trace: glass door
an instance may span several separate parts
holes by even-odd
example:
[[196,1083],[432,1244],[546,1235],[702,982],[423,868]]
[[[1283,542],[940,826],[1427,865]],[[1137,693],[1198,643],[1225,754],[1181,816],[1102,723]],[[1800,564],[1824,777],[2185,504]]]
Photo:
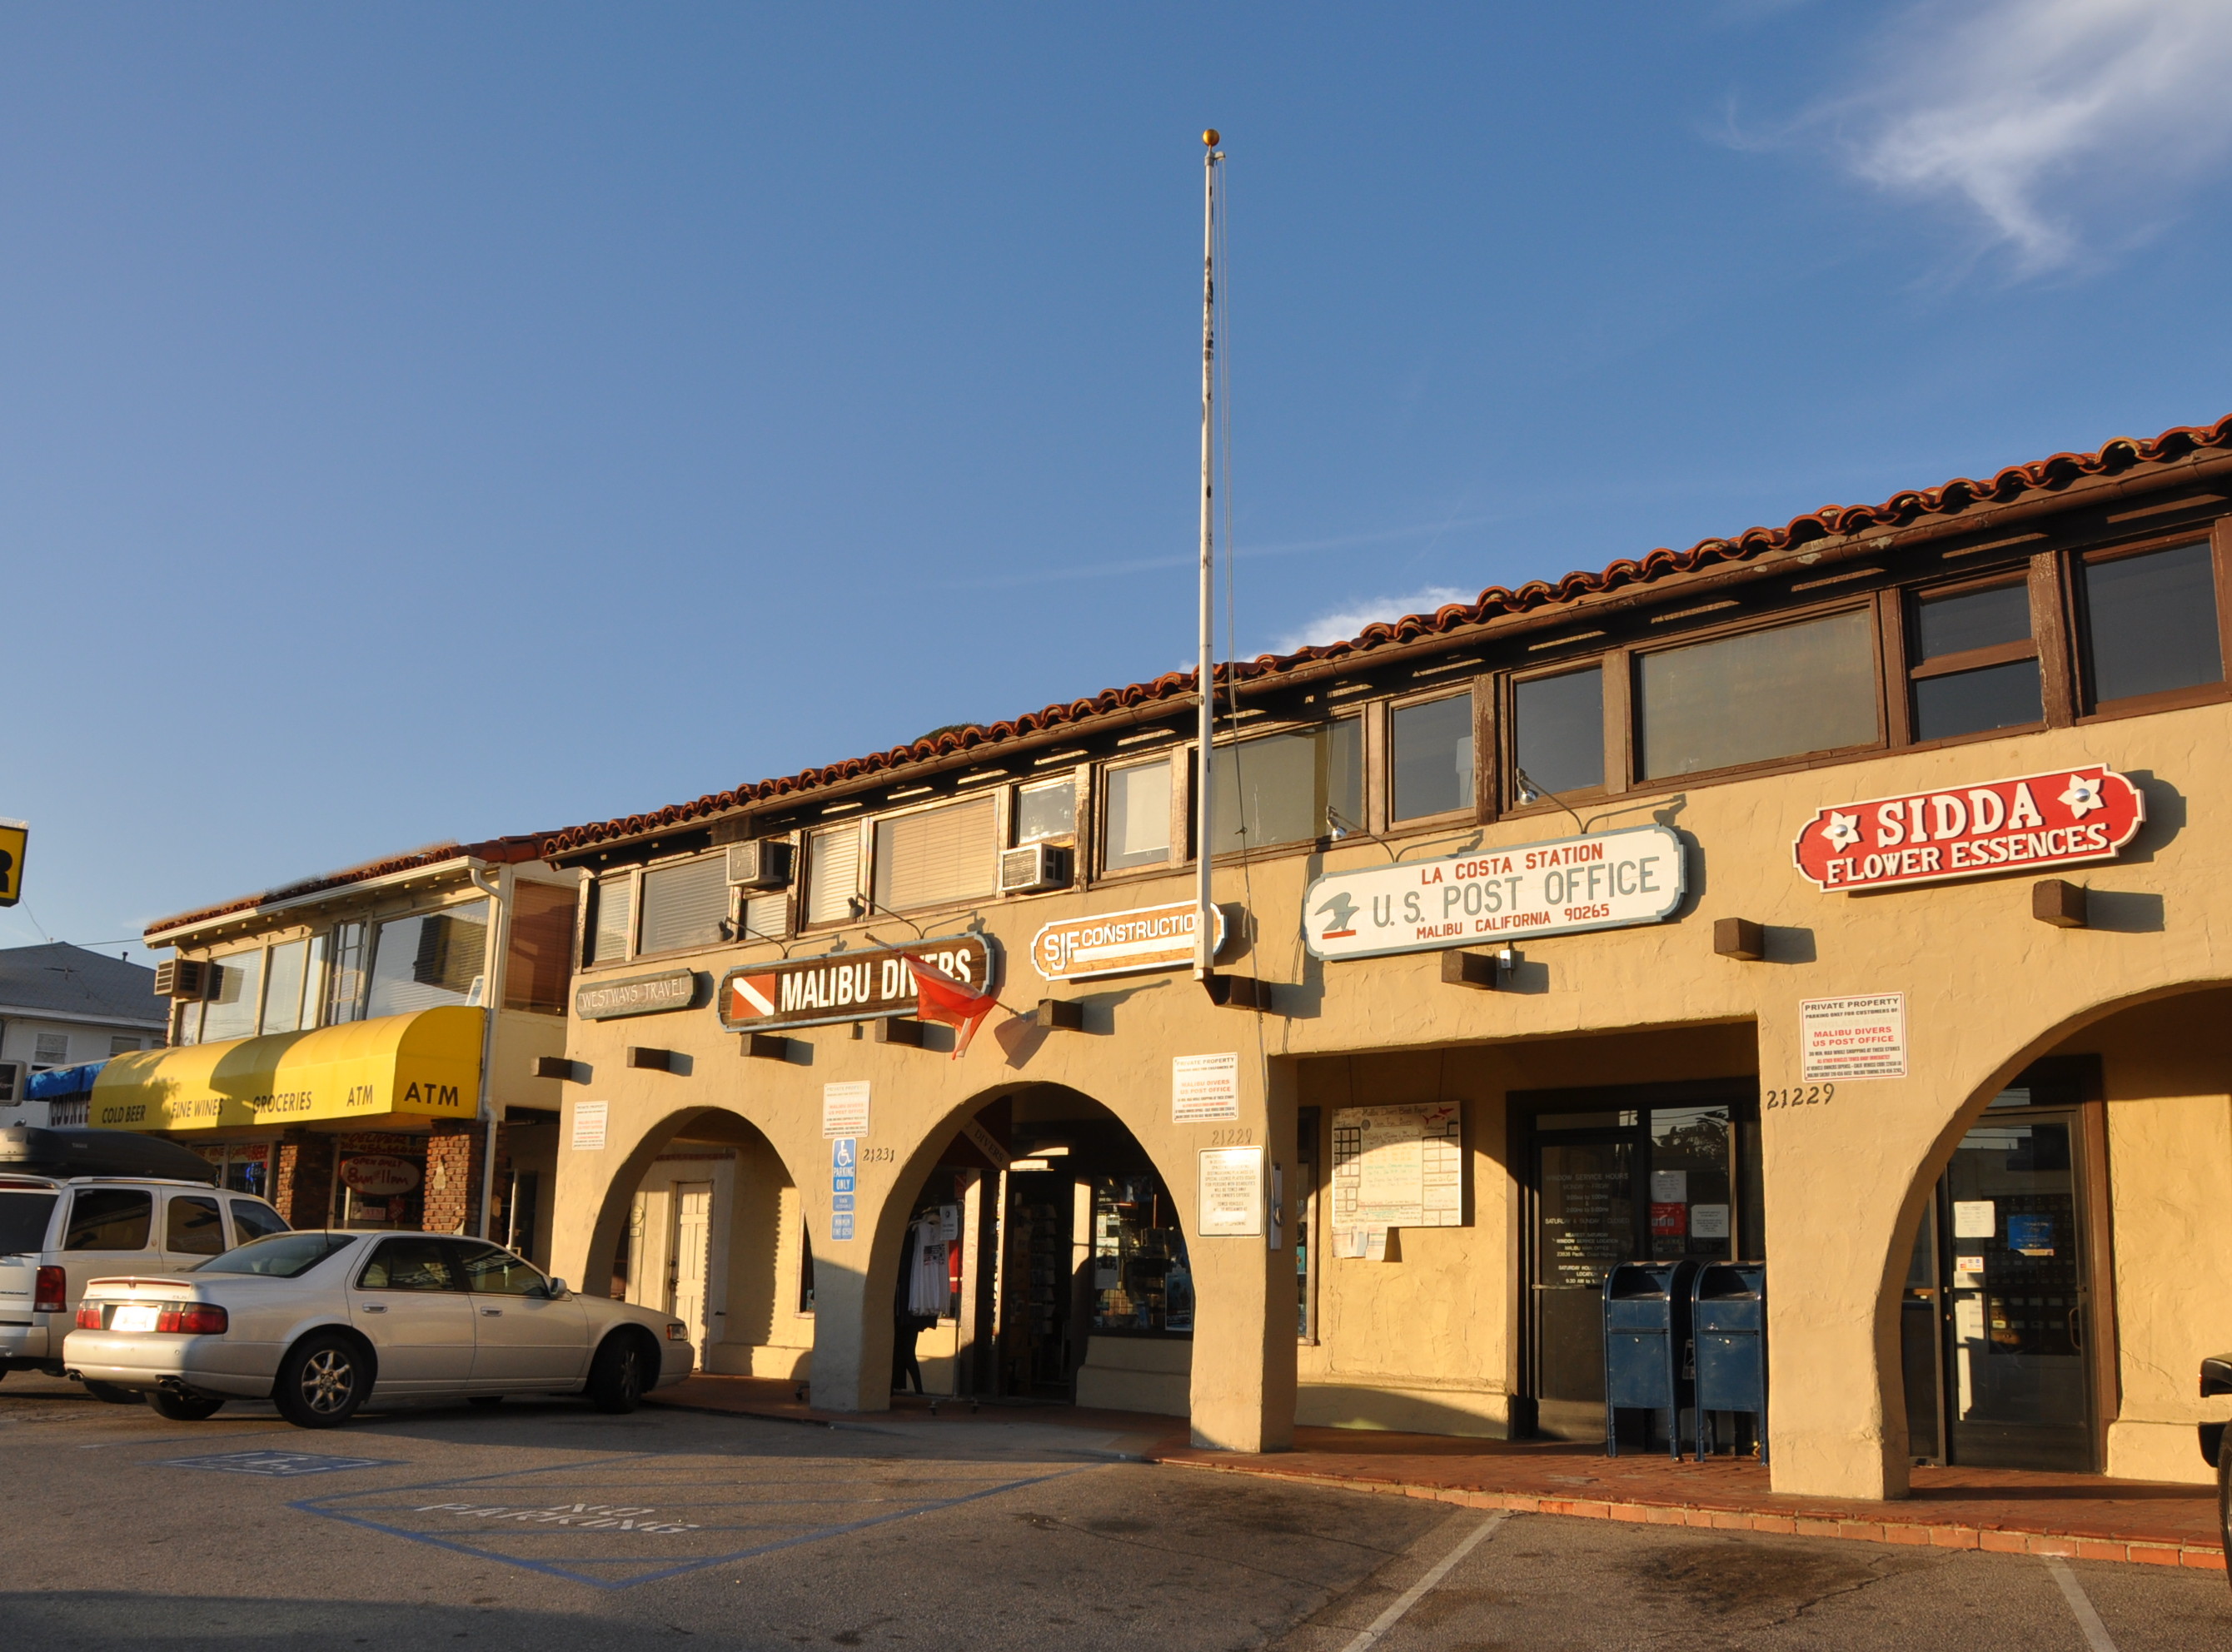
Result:
[[1604,1398],[1602,1283],[1612,1267],[1641,1253],[1642,1206],[1637,1196],[1636,1169],[1639,1144],[1632,1130],[1615,1134],[1606,1132],[1537,1134],[1534,1156],[1533,1384],[1540,1429],[1560,1437],[1601,1437]]
[[2079,1130],[2074,1112],[2010,1111],[1988,1118],[1964,1137],[1940,1182],[1937,1215],[1945,1446],[1950,1461],[1973,1465],[2086,1472],[2095,1467],[2086,1356],[2088,1300],[2077,1176]]

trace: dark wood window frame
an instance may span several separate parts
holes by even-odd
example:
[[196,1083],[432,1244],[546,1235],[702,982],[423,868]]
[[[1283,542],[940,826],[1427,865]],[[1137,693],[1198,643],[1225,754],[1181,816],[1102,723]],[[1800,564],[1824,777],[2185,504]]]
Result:
[[[1879,619],[1883,661],[1897,667],[1883,672],[1887,683],[1904,683],[1899,692],[1886,695],[1885,724],[1891,750],[1930,750],[1992,740],[2067,725],[2067,659],[2057,554],[2048,550],[2024,560],[1889,587],[1879,593],[1885,611]],[[2042,716],[2038,721],[1918,741],[1913,738],[1914,683],[2028,658],[2039,661]],[[1915,610],[1922,600],[2020,585],[2028,596],[2030,638],[1922,660],[1912,649]]]
[[[1616,648],[1605,652],[1502,671],[1494,696],[1500,734],[1492,787],[1502,818],[1517,819],[1563,814],[1567,802],[1593,802],[1623,794],[1631,761],[1629,739],[1624,725],[1629,699],[1625,685],[1630,649]],[[1605,742],[1602,784],[1530,802],[1522,801],[1517,774],[1517,690],[1524,683],[1573,675],[1593,668],[1600,673]]]
[[[2076,723],[2085,724],[2232,700],[2232,516],[2222,516],[2211,522],[2189,524],[2181,530],[2159,532],[2130,542],[2072,548],[2067,554],[2060,588],[2071,654],[2071,697]],[[2220,666],[2219,681],[2105,702],[2094,702],[2086,664],[2090,651],[2088,620],[2078,587],[2080,565],[2116,561],[2203,541],[2209,545],[2216,599]]]
[[[1415,690],[1377,700],[1367,708],[1364,756],[1368,835],[1377,838],[1470,823],[1477,816],[1483,761],[1495,748],[1482,741],[1477,694],[1473,683],[1464,681],[1427,690]],[[1473,733],[1474,798],[1457,808],[1396,820],[1394,813],[1394,717],[1398,711],[1442,700],[1453,700],[1463,696],[1474,701]],[[1372,725],[1375,711],[1379,735],[1375,743]],[[1375,788],[1379,794],[1378,807],[1372,803]]]

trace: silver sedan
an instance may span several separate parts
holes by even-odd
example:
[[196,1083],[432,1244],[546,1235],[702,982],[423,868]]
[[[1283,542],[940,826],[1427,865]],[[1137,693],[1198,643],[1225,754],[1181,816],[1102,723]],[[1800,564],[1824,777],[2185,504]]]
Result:
[[493,1405],[507,1394],[585,1394],[600,1410],[631,1411],[645,1392],[688,1376],[693,1355],[684,1324],[635,1305],[574,1294],[509,1252],[482,1241],[425,1234],[331,1231],[282,1233],[232,1249],[185,1275],[104,1277],[88,1283],[62,1359],[71,1375],[142,1392],[165,1418],[193,1422],[213,1415],[229,1398],[269,1399],[289,1422],[305,1428],[339,1426],[370,1398],[465,1398]]

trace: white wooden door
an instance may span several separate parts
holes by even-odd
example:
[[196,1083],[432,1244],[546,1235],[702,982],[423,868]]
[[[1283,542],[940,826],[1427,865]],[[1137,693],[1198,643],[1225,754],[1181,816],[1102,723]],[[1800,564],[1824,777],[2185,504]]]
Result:
[[672,1283],[669,1312],[684,1323],[697,1350],[701,1370],[704,1361],[706,1292],[712,1187],[710,1183],[677,1183],[672,1191],[674,1216],[672,1256]]

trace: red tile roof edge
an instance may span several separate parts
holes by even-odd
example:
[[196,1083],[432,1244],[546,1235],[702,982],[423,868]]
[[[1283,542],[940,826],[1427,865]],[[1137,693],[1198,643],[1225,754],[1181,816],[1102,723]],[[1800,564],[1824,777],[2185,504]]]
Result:
[[493,863],[509,864],[540,858],[549,833],[541,832],[520,836],[506,836],[465,845],[451,840],[425,845],[406,853],[310,878],[217,905],[160,919],[145,927],[143,938],[325,891],[347,886],[464,857]]
[[[1924,516],[1953,515],[1976,506],[2011,503],[2027,493],[2055,491],[2085,477],[2117,475],[2136,465],[2172,463],[2204,450],[2232,449],[2232,414],[2209,426],[2175,426],[2150,439],[2118,437],[2086,454],[2065,453],[2002,470],[1987,482],[1956,477],[1932,489],[1901,491],[1876,506],[1828,507],[1794,517],[1781,529],[1755,527],[1731,539],[1703,539],[1683,553],[1658,547],[1638,560],[1621,559],[1596,573],[1573,572],[1554,583],[1531,581],[1515,591],[1489,586],[1474,601],[1372,625],[1348,641],[1221,665],[1216,679],[1245,682],[1478,625],[1494,619],[1723,563],[1745,561],[1769,551],[1878,528],[1901,528]],[[1182,671],[1042,709],[1011,720],[944,730],[889,750],[741,786],[658,810],[572,827],[544,838],[542,853],[554,855],[711,817],[744,805],[816,789],[1145,705],[1193,696],[1198,671]]]

